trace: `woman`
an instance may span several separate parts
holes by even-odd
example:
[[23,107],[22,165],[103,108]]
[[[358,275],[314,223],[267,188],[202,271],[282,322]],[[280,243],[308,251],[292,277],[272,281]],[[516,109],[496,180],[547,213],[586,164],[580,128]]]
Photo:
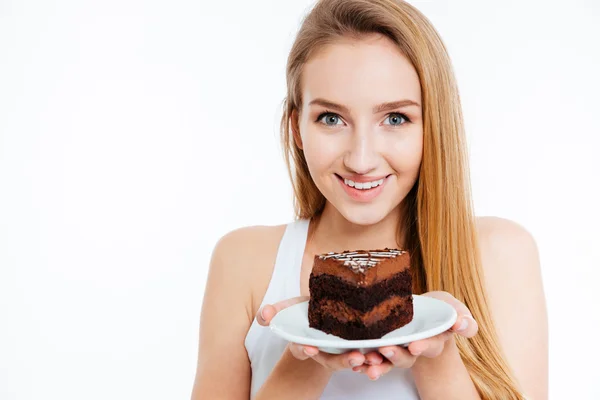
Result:
[[[282,122],[282,140],[294,189],[297,220],[287,225],[245,227],[223,236],[214,250],[202,309],[198,369],[192,399],[365,399],[536,399],[547,399],[547,320],[536,243],[520,225],[498,218],[474,218],[472,214],[462,116],[457,88],[445,47],[429,21],[409,4],[398,0],[320,0],[303,22],[289,56],[287,68],[288,90]],[[364,355],[354,351],[339,355],[320,353],[316,348],[285,342],[265,328],[278,311],[307,297],[313,255],[324,252],[387,247],[410,250],[415,294],[436,297],[454,306],[460,316],[449,332],[410,344],[408,348],[392,346]]]

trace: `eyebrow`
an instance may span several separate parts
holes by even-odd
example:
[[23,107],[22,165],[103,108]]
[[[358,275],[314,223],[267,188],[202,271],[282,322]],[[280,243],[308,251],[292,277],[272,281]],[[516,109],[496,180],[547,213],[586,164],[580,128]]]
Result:
[[[404,107],[413,106],[419,107],[420,106],[417,102],[407,99],[397,101],[387,102],[378,105],[373,108],[373,113],[375,114],[395,109]],[[309,102],[309,106],[315,104],[313,105],[318,105],[338,111],[349,113],[349,109],[345,106],[335,103],[321,98],[317,98]]]

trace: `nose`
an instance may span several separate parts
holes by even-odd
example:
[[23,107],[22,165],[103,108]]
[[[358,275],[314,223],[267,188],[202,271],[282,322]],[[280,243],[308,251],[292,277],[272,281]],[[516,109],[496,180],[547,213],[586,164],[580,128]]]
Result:
[[379,160],[379,156],[376,147],[374,131],[364,128],[359,129],[357,128],[350,138],[348,149],[344,156],[344,163],[347,168],[357,174],[367,174],[377,168]]

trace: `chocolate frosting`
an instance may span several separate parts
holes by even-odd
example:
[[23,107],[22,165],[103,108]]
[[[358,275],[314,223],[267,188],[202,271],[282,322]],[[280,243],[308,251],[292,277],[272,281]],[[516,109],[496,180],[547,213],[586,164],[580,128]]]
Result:
[[362,285],[369,285],[389,277],[410,268],[410,261],[409,252],[402,250],[385,248],[376,250],[364,250],[346,251],[339,253],[332,252],[315,256],[312,272],[314,276],[325,274],[337,276],[351,283]]

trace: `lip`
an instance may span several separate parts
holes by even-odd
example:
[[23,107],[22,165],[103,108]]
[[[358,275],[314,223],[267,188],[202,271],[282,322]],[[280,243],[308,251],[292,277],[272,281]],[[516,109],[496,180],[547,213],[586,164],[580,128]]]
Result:
[[337,176],[343,178],[341,179],[346,179],[351,180],[354,182],[360,182],[360,183],[376,181],[378,180],[387,178],[389,175],[376,176],[354,175],[342,175],[336,174]]
[[349,178],[345,178],[345,179],[349,179],[355,182],[368,182],[383,179],[383,183],[374,188],[363,190],[365,189],[356,189],[347,185],[344,183],[344,178],[339,175],[335,174],[338,180],[343,189],[350,198],[358,202],[367,203],[373,201],[382,191],[387,182],[389,175],[377,178],[378,177],[366,177],[369,179],[356,180]]

